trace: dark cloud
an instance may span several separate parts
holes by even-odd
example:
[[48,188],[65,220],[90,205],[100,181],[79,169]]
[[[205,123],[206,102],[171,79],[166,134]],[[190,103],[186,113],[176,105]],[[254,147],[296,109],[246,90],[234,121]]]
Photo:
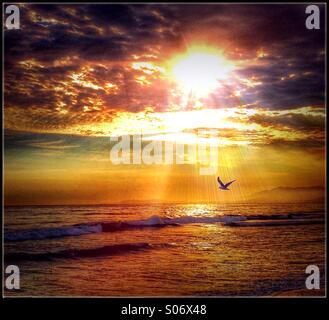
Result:
[[[309,30],[305,29],[305,4],[291,5],[255,5],[183,4],[179,5],[161,4],[112,5],[102,4],[23,4],[21,8],[21,30],[5,30],[5,97],[6,125],[24,129],[30,123],[32,127],[62,128],[69,125],[94,121],[110,121],[117,111],[139,112],[150,106],[156,111],[168,110],[175,98],[170,98],[170,86],[158,74],[150,75],[129,67],[128,62],[144,60],[158,62],[164,61],[174,53],[185,49],[190,42],[201,39],[224,50],[225,54],[232,60],[245,62],[236,72],[239,77],[254,80],[258,85],[240,84],[239,88],[229,86],[203,100],[207,107],[214,108],[250,105],[273,110],[298,108],[308,106],[324,107],[324,39],[325,31],[324,6],[321,4],[321,30]],[[309,128],[314,119],[294,118],[296,126]],[[282,124],[295,125],[290,120],[275,119]],[[256,58],[259,49],[264,49],[267,55]],[[241,89],[241,97],[237,99],[233,94],[236,89]],[[72,74],[80,74],[79,81],[72,81]],[[111,83],[115,89],[106,89],[106,83]],[[23,63],[32,60],[30,66]],[[61,113],[61,104],[66,111]]]
[[260,124],[264,126],[279,127],[283,127],[296,130],[303,130],[307,131],[314,130],[319,130],[324,131],[325,118],[324,115],[314,115],[308,114],[308,115],[296,113],[287,113],[289,114],[274,115],[268,116],[270,115],[254,115],[249,119],[256,123]]

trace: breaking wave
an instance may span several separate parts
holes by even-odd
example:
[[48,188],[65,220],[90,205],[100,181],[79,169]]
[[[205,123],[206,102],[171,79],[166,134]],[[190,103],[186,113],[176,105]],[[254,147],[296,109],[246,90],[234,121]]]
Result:
[[246,216],[240,215],[234,215],[203,217],[188,216],[173,218],[169,218],[157,216],[153,216],[144,220],[136,220],[120,222],[101,222],[80,224],[51,228],[43,228],[39,229],[14,231],[5,233],[4,238],[5,242],[12,242],[32,240],[40,240],[65,237],[70,236],[78,236],[87,234],[107,232],[115,232],[129,230],[148,228],[161,228],[169,226],[178,226],[186,224],[203,224],[220,223],[227,226],[241,227],[274,226],[312,224],[324,223],[324,218],[323,213],[319,212],[300,214],[302,213],[274,215],[250,215]]

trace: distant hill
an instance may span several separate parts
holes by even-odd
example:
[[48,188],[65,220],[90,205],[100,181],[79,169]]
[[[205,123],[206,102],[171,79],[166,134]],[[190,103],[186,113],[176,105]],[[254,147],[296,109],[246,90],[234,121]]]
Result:
[[310,187],[280,187],[255,193],[251,195],[249,200],[255,202],[324,202],[325,198],[325,188],[321,186],[314,186]]

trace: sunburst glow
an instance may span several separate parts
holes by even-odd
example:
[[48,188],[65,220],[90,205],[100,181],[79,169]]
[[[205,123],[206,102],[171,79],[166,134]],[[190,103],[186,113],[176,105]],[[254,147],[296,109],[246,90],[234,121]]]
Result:
[[205,96],[220,86],[222,81],[225,81],[234,67],[232,63],[225,59],[221,52],[213,48],[201,47],[192,47],[187,53],[175,57],[172,61],[172,76],[184,93],[188,94],[192,94],[195,96]]

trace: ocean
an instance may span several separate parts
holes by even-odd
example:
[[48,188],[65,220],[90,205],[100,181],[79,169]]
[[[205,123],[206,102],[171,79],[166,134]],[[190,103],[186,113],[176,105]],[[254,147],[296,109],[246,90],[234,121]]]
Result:
[[[4,222],[4,257],[5,267],[11,263],[20,268],[20,289],[15,291],[5,289],[5,296],[152,296],[249,296],[320,295],[324,295],[325,279],[325,221],[324,204],[294,204],[126,204],[87,206],[33,206],[5,207]],[[320,290],[305,290],[306,269],[307,265],[317,265],[321,271]]]

